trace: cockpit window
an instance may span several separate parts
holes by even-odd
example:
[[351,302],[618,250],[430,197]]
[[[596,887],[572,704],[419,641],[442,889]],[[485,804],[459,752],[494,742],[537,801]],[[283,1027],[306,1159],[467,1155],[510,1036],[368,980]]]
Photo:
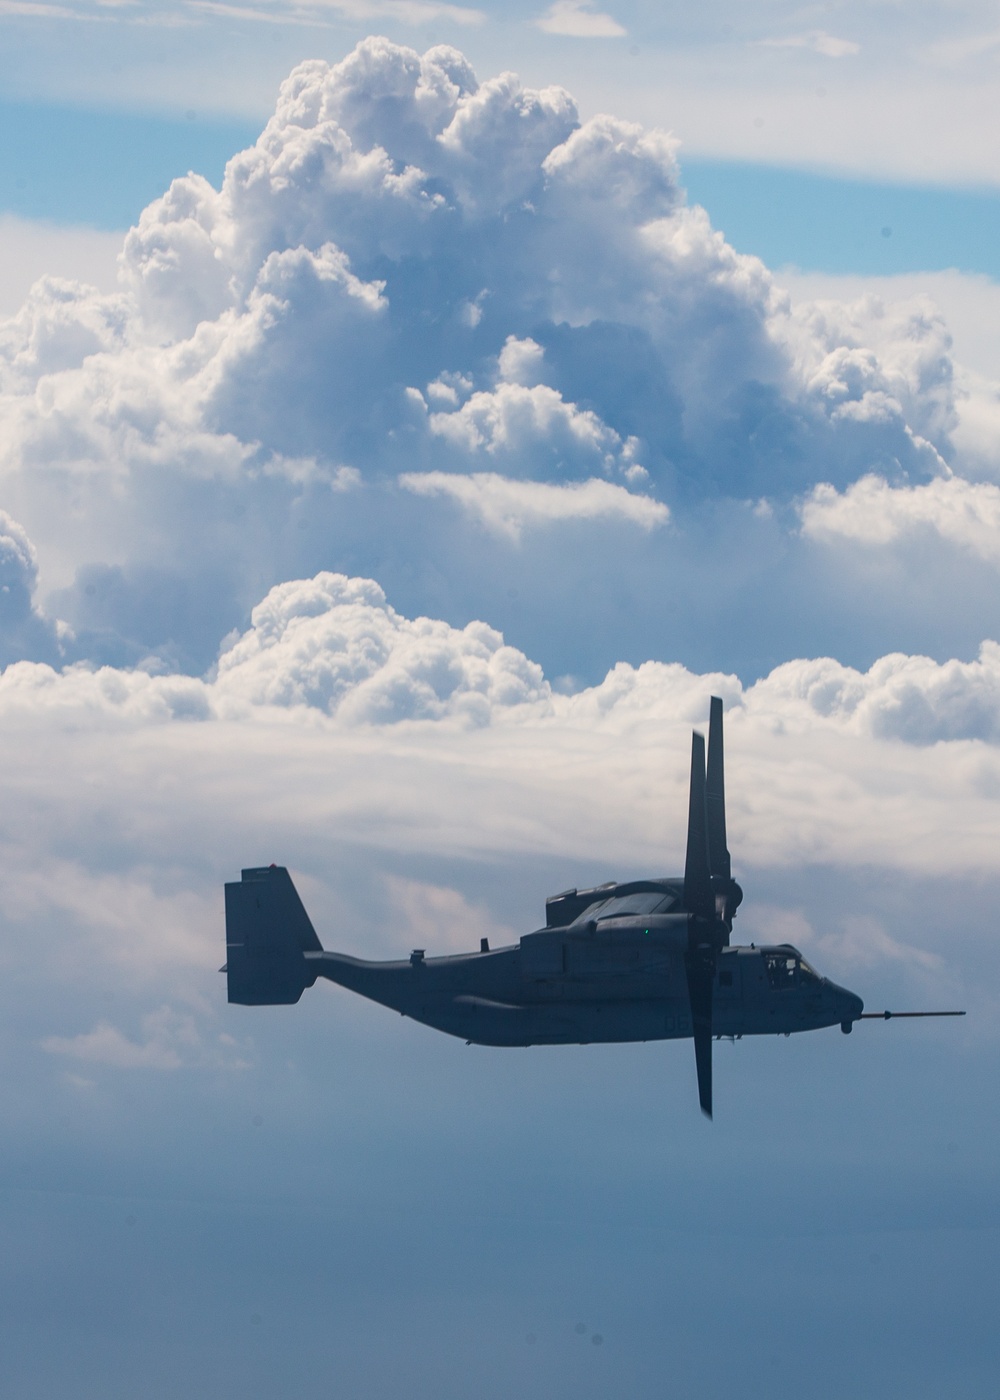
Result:
[[800,955],[780,951],[763,953],[768,980],[772,988],[779,989],[798,985],[803,982],[820,981],[818,975]]
[[582,912],[574,922],[578,924],[586,924],[592,920],[601,921],[605,919],[627,915],[635,915],[642,916],[669,912],[676,902],[676,897],[661,891],[641,891],[632,894],[613,897],[590,906]]
[[794,957],[783,953],[777,954],[764,954],[765,967],[769,983],[772,988],[779,989],[794,986],[797,981],[798,967],[798,960]]

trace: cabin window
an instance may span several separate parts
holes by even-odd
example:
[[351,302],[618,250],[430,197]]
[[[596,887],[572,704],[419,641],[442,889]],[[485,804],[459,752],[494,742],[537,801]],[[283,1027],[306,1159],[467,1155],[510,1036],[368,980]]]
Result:
[[721,987],[731,987],[733,983],[732,971],[720,971],[719,976],[719,983]]

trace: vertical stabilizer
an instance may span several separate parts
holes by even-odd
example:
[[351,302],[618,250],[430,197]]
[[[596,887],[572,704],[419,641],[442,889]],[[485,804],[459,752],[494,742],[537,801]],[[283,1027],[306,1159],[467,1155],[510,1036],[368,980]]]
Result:
[[302,954],[323,949],[286,868],[273,866],[242,870],[242,880],[225,885],[228,1002],[248,1005],[291,1004],[298,1001],[304,988],[315,980]]

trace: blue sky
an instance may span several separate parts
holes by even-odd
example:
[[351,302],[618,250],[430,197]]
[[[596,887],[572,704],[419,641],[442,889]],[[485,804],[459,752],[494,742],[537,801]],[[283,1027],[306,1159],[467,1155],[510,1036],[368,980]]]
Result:
[[[742,6],[382,4],[25,4],[0,7],[8,158],[0,175],[0,844],[6,877],[0,936],[0,1389],[20,1397],[329,1396],[495,1397],[831,1397],[862,1384],[891,1399],[995,1393],[998,954],[994,926],[1000,759],[1000,377],[995,16],[986,4]],[[705,723],[711,693],[726,699],[730,846],[747,896],[736,925],[740,942],[789,941],[873,1008],[963,1006],[965,1021],[901,1022],[718,1047],[715,1122],[699,1116],[688,1043],[505,1052],[467,1047],[324,986],[293,1008],[231,1008],[224,1002],[222,884],[250,864],[287,863],[326,946],[378,958],[504,943],[535,927],[554,890],[680,868],[690,726]]]
[[[834,274],[888,275],[950,269],[999,276],[1000,192],[986,183],[966,187],[853,178],[842,173],[696,154],[683,157],[683,178],[690,200],[703,204],[732,244],[776,267],[787,265]],[[192,107],[180,114],[9,101],[0,107],[0,116],[10,144],[0,179],[0,212],[28,219],[111,230],[126,229],[172,179],[195,169],[218,185],[230,155],[256,139],[261,120],[199,113]]]

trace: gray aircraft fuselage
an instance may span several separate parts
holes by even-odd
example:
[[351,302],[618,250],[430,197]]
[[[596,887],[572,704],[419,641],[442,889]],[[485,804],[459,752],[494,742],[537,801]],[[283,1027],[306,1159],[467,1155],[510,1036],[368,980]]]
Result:
[[[321,976],[424,1024],[472,1043],[501,1046],[639,1041],[691,1037],[692,1021],[684,961],[688,938],[687,914],[651,914],[638,921],[629,915],[534,932],[521,938],[518,945],[475,953],[429,958],[418,951],[403,961],[373,962],[326,950],[304,953],[308,985]],[[713,1032],[716,1037],[790,1033],[852,1023],[864,1009],[860,998],[816,974],[790,944],[773,947],[727,947],[719,954],[715,980]]]

